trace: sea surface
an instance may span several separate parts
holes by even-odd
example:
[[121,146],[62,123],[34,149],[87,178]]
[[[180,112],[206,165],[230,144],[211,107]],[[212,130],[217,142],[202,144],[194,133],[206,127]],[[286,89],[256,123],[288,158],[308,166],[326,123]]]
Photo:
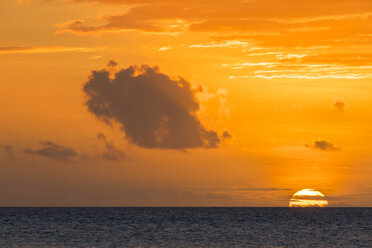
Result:
[[0,247],[325,247],[372,247],[372,208],[0,208]]

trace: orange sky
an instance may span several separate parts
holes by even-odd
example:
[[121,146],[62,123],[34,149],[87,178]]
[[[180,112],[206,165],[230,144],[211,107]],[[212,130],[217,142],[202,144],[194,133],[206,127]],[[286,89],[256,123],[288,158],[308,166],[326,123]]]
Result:
[[0,83],[0,206],[288,206],[289,199],[296,191],[307,188],[319,190],[326,196],[330,206],[372,206],[372,156],[372,118],[369,114],[372,104],[372,72],[372,2],[368,0],[295,1],[291,0],[204,0],[8,0],[0,2],[0,27],[2,34],[0,41]]

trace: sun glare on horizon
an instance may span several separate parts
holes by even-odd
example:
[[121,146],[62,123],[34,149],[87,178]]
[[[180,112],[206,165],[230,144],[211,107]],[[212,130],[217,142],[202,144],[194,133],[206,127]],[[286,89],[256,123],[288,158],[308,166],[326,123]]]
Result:
[[325,197],[325,195],[318,191],[313,189],[304,189],[295,193],[291,198],[289,203],[289,207],[324,207],[328,206],[328,202]]

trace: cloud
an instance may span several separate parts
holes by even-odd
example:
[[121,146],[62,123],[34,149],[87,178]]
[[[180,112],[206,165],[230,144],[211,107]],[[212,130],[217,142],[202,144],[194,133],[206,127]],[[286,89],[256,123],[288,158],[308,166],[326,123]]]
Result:
[[340,99],[336,99],[334,103],[333,102],[333,107],[339,111],[342,112],[344,111],[346,104],[344,100]]
[[336,147],[332,143],[324,139],[318,138],[320,139],[314,140],[312,144],[306,144],[305,146],[309,148],[318,149],[324,151],[336,151],[341,149]]
[[229,140],[227,139],[232,139],[232,137],[233,137],[229,131],[224,131],[221,136],[222,139],[226,139]]
[[[223,88],[219,88],[218,87],[217,92],[213,93],[209,92],[209,90],[207,87],[203,87],[199,86],[200,89],[198,93],[198,99],[202,102],[207,102],[211,100],[217,100],[219,105],[218,114],[220,120],[223,119],[228,119],[230,118],[231,110],[231,105],[227,98],[228,94],[228,93],[227,89]],[[203,108],[200,112],[206,112]]]
[[129,142],[145,148],[160,148],[177,149],[196,148],[200,147],[209,148],[217,147],[220,141],[216,131],[210,130],[203,126],[196,113],[199,109],[199,104],[195,96],[196,91],[191,89],[190,83],[183,78],[173,79],[159,71],[158,67],[151,67],[144,65],[140,67],[132,66],[118,71],[112,76],[107,70],[93,71],[83,88],[87,98],[86,103],[88,110],[100,119],[111,125],[113,121],[120,124]]
[[39,54],[52,53],[73,52],[92,52],[101,51],[105,49],[102,47],[58,47],[52,46],[50,47],[0,47],[0,54]]
[[113,142],[108,141],[105,135],[101,133],[98,133],[97,136],[98,139],[104,142],[106,151],[99,155],[97,157],[104,160],[112,161],[116,161],[124,159],[126,157],[126,153],[123,151],[118,149],[114,146]]
[[281,191],[290,191],[293,189],[287,188],[279,188],[261,187],[254,187],[236,186],[230,186],[228,187],[209,187],[208,190],[213,191],[226,191],[245,192],[257,192],[255,191],[260,192]]
[[266,56],[266,62],[248,62],[228,64],[222,64],[221,66],[230,69],[235,75],[230,76],[231,79],[242,78],[249,78],[272,79],[278,78],[301,79],[313,80],[316,79],[344,79],[353,80],[372,77],[371,68],[372,58],[365,54],[351,54],[342,56],[339,54],[324,54],[321,56],[308,56],[304,54],[299,54],[269,51],[270,52],[254,53],[248,53],[249,56]]
[[90,25],[85,23],[85,20],[73,20],[58,24],[59,30],[55,33],[59,34],[64,33],[72,33],[80,35],[106,32],[125,31],[134,31],[157,32],[164,32],[168,31],[160,26],[162,25],[148,21],[135,18],[128,15],[124,15],[122,16],[111,16],[105,18],[106,24],[100,26],[96,26]]
[[234,40],[228,40],[226,41],[218,42],[214,41],[206,43],[201,44],[197,44],[189,45],[190,48],[223,48],[230,47],[234,48],[241,47],[245,47],[249,45],[249,43],[244,41]]
[[283,1],[262,0],[258,1],[226,0],[213,1],[209,0],[202,1],[194,0],[187,1],[181,0],[144,0],[75,0],[75,2],[97,2],[103,4],[118,4],[127,5],[128,10],[124,13],[108,16],[101,18],[102,24],[90,24],[82,20],[72,20],[61,24],[59,32],[69,32],[77,34],[90,34],[100,32],[135,31],[153,33],[201,32],[229,36],[233,33],[241,38],[238,40],[251,41],[262,46],[277,47],[304,47],[335,44],[369,44],[372,37],[367,36],[372,32],[371,20],[372,2],[363,0],[349,1],[306,1],[282,0]]
[[8,158],[8,159],[13,160],[15,160],[15,155],[14,151],[12,147],[8,145],[0,145],[0,149],[4,150]]
[[156,50],[161,51],[165,51],[170,50],[173,48],[169,46],[163,46],[165,47],[161,47]]
[[118,64],[116,61],[112,60],[110,60],[107,65],[107,67],[116,67]]
[[[94,155],[90,154],[82,153],[78,153],[75,149],[61,145],[53,143],[52,141],[41,141],[42,149],[25,149],[25,153],[37,155],[48,158],[64,162],[68,162],[74,158],[88,161],[95,160],[118,161],[126,158],[126,153],[115,146],[113,142],[109,141],[103,133],[97,133],[97,139],[104,142],[105,149],[103,152],[95,153]],[[9,146],[0,146],[0,148],[4,148],[9,154],[8,157],[11,154],[12,150]]]
[[64,162],[66,162],[75,157],[78,155],[76,151],[72,148],[71,148],[61,145],[56,144],[51,141],[41,141],[40,143],[42,146],[42,148],[38,150],[29,149],[25,149],[25,153],[38,155],[44,157]]

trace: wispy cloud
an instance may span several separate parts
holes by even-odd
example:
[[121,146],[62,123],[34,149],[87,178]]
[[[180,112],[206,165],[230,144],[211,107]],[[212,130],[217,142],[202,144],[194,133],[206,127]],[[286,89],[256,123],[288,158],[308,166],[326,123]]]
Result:
[[[128,6],[128,10],[123,14],[107,15],[99,20],[102,22],[98,24],[80,19],[72,20],[60,24],[58,32],[68,32],[76,34],[94,34],[104,32],[122,32],[131,31],[151,33],[183,33],[187,32],[210,33],[231,40],[232,35],[242,42],[251,42],[266,47],[306,47],[353,44],[369,44],[372,38],[368,36],[371,32],[372,2],[363,0],[349,1],[332,1],[332,8],[327,1],[296,1],[290,0],[276,1],[264,0],[258,1],[224,0],[216,2],[211,0],[201,1],[137,0],[75,0],[75,2],[97,2],[103,4],[119,4]],[[200,43],[197,47],[205,47],[216,48],[222,45]]]
[[368,54],[331,54],[313,55],[301,53],[301,54],[278,52],[265,52],[261,53],[252,53],[256,56],[264,56],[266,60],[258,62],[254,61],[230,64],[223,64],[220,66],[233,70],[237,75],[231,75],[231,78],[249,78],[272,79],[280,78],[299,79],[349,79],[353,80],[357,79],[370,78],[372,77],[371,68],[372,70],[372,57]]
[[271,79],[280,78],[299,79],[362,79],[366,77],[367,76],[364,76],[356,74],[336,75],[307,75],[294,74],[290,75],[258,75],[252,76],[252,78]]
[[235,47],[244,47],[248,45],[249,45],[249,43],[245,41],[233,40],[227,40],[229,41],[216,42],[214,41],[206,43],[189,45],[190,48],[218,48]]
[[228,187],[208,187],[207,189],[211,191],[225,191],[246,192],[252,192],[259,191],[257,192],[279,191],[290,191],[293,189],[287,188],[279,188],[261,187],[255,187],[237,186],[230,186]]
[[66,47],[53,46],[49,47],[0,47],[0,54],[33,54],[54,53],[75,52],[83,52],[81,53],[88,52],[94,52],[101,51],[105,49],[104,47]]
[[166,47],[161,47],[156,50],[161,51],[165,51],[170,50],[173,48],[169,46],[164,46]]
[[126,153],[122,150],[118,149],[114,144],[113,142],[109,141],[103,133],[98,133],[97,136],[98,139],[104,142],[105,147],[105,151],[97,156],[98,159],[101,159],[109,161],[116,161],[124,159],[126,157]]
[[77,157],[78,153],[72,148],[57,144],[51,141],[41,141],[40,144],[43,147],[39,149],[25,149],[25,153],[30,154],[38,155],[44,157],[64,162],[68,162],[69,161],[73,158]]

